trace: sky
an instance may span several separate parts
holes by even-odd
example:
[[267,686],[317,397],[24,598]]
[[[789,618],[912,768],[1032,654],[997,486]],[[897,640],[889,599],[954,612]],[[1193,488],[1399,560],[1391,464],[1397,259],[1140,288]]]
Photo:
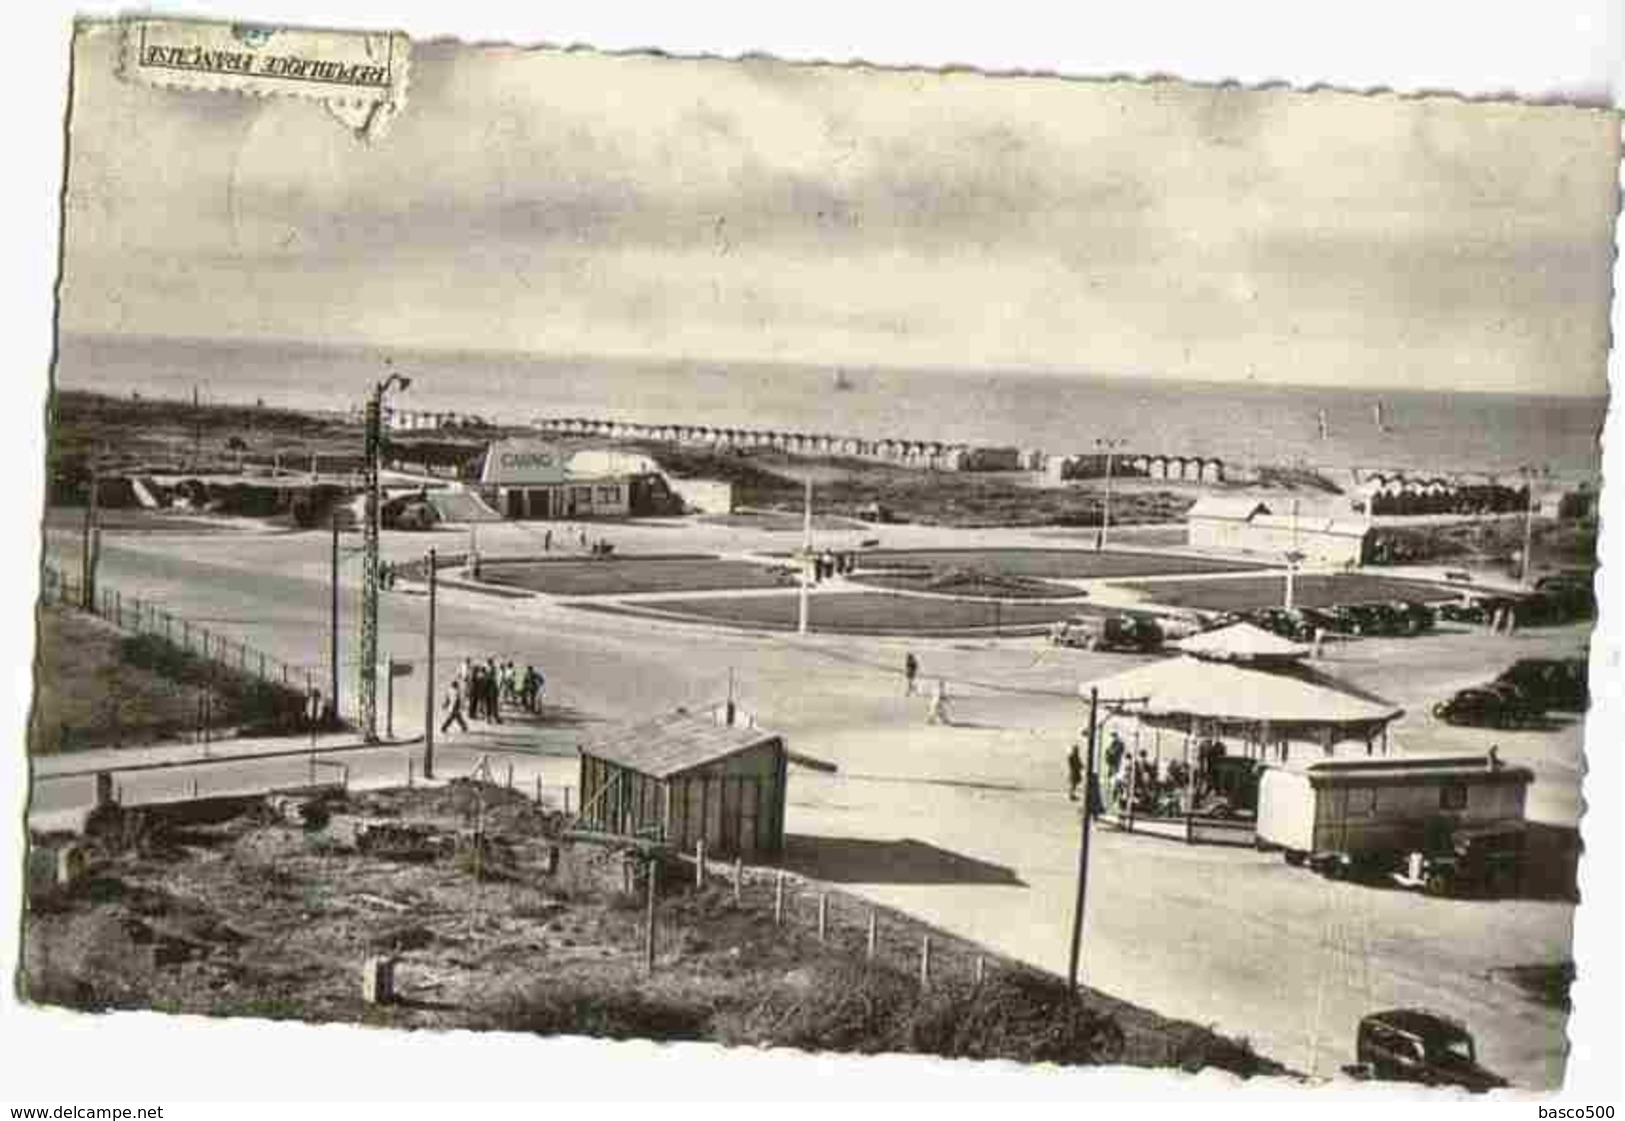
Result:
[[82,30],[75,43],[60,324],[67,331],[867,366],[941,367],[1493,392],[1604,394],[1619,153],[1619,118],[1600,110],[1316,92],[690,60],[416,43],[406,108],[382,138],[364,142],[310,102],[143,88],[117,78],[115,32]]

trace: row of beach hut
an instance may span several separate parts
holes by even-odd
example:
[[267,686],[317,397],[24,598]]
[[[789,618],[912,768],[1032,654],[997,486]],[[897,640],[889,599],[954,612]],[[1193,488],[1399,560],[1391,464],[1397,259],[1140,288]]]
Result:
[[[1105,476],[1107,459],[1103,454],[1059,456],[1037,449],[889,438],[877,439],[804,432],[700,425],[648,424],[609,419],[568,417],[537,419],[536,426],[546,435],[651,441],[721,449],[768,449],[798,455],[842,456],[945,471],[1016,471],[1048,473],[1055,482]],[[1114,471],[1121,476],[1208,482],[1224,480],[1224,464],[1218,459],[1188,456],[1115,453]]]

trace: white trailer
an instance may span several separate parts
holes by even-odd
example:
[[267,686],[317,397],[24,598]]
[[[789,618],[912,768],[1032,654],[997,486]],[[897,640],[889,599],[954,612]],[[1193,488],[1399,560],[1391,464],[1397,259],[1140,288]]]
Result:
[[1519,826],[1523,821],[1528,786],[1535,778],[1529,768],[1505,765],[1493,756],[1386,756],[1318,760],[1304,764],[1268,766],[1261,773],[1257,819],[1258,846],[1281,850],[1289,864],[1308,862],[1332,872],[1353,866],[1397,868],[1413,853],[1436,850],[1460,830]]

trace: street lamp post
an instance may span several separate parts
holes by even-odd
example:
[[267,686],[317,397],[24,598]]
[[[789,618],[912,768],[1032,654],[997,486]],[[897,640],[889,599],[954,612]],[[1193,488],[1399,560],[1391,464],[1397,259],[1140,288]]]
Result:
[[1098,540],[1100,549],[1104,549],[1108,544],[1111,519],[1111,505],[1114,458],[1116,450],[1127,442],[1121,439],[1100,438],[1095,441],[1096,446],[1105,449],[1106,459],[1105,484],[1102,524]]
[[1291,508],[1291,548],[1285,555],[1287,566],[1285,581],[1284,606],[1285,610],[1292,610],[1295,606],[1295,577],[1298,566],[1307,556],[1299,549],[1298,517],[1299,513],[1299,502],[1294,498]]
[[803,538],[801,564],[801,577],[798,604],[798,621],[797,634],[806,635],[809,629],[811,569],[813,564],[812,553],[812,481],[810,475],[805,481]]
[[363,742],[377,743],[378,595],[380,563],[382,420],[384,398],[392,388],[407,389],[411,383],[411,378],[392,371],[388,377],[376,384],[367,402],[365,421],[365,512],[359,699]]
[[1520,474],[1524,480],[1526,491],[1524,532],[1520,568],[1520,584],[1527,586],[1529,582],[1533,532],[1533,524],[1536,505],[1534,482],[1536,470],[1527,466],[1520,469]]

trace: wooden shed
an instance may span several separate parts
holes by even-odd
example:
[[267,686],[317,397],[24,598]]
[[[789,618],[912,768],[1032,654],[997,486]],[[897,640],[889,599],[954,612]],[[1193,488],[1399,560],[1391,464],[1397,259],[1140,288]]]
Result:
[[702,837],[710,854],[748,858],[777,856],[783,849],[788,754],[783,737],[760,728],[729,722],[724,711],[700,714],[680,712],[624,726],[580,748],[581,826],[588,829],[661,841],[689,851]]

